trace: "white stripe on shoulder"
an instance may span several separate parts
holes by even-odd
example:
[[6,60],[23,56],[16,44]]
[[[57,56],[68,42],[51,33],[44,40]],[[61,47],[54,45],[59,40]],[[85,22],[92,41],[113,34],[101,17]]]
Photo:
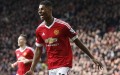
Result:
[[35,45],[38,47],[42,47],[43,45],[36,42]]
[[34,53],[34,49],[31,47],[26,47],[29,49]]
[[71,27],[68,23],[62,20],[58,19],[56,19],[56,22],[66,26],[70,29]]

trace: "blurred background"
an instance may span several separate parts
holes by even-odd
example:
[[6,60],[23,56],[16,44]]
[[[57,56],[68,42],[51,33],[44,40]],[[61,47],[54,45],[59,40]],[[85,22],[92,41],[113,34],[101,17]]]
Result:
[[[79,37],[79,38],[90,50],[93,55],[104,64],[104,69],[102,70],[97,70],[93,63],[88,56],[81,51],[75,44],[71,42],[71,46],[73,50],[73,62],[73,67],[70,71],[70,75],[120,75],[120,0],[49,0],[53,2],[54,6],[53,15],[57,18],[61,19],[69,23],[77,33]],[[0,0],[0,75],[15,75],[16,71],[17,68],[14,69],[10,67],[10,64],[16,61],[15,51],[18,47],[17,44],[17,40],[18,36],[22,33],[26,33],[28,37],[28,43],[27,41],[28,46],[35,48],[35,31],[37,27],[41,22],[37,10],[38,12],[38,7],[41,0]],[[35,71],[37,75],[48,75],[47,72],[47,66],[45,63],[46,55],[44,51],[42,58],[42,61],[39,62],[37,66]]]

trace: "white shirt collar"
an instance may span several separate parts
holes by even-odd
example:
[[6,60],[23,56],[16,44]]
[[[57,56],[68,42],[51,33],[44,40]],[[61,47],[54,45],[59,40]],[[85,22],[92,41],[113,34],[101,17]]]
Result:
[[20,48],[22,47],[19,48],[20,52],[26,51],[24,50],[28,47],[26,45],[24,49]]
[[[45,24],[45,27],[49,29],[54,25],[56,19],[55,17],[53,23],[49,26],[48,26]],[[43,22],[45,23],[45,21]]]

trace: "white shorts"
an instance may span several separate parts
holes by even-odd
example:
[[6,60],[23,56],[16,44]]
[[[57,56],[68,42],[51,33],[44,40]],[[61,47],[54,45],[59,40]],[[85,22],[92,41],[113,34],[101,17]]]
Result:
[[70,69],[69,67],[62,67],[58,68],[49,70],[49,75],[68,75],[68,73]]

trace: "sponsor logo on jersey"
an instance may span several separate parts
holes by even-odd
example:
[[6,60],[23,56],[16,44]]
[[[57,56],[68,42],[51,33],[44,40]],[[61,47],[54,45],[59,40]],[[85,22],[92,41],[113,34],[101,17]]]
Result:
[[45,40],[45,43],[47,43],[51,44],[57,41],[57,38],[49,38]]
[[21,55],[18,59],[18,61],[24,60],[26,58],[22,56]]

